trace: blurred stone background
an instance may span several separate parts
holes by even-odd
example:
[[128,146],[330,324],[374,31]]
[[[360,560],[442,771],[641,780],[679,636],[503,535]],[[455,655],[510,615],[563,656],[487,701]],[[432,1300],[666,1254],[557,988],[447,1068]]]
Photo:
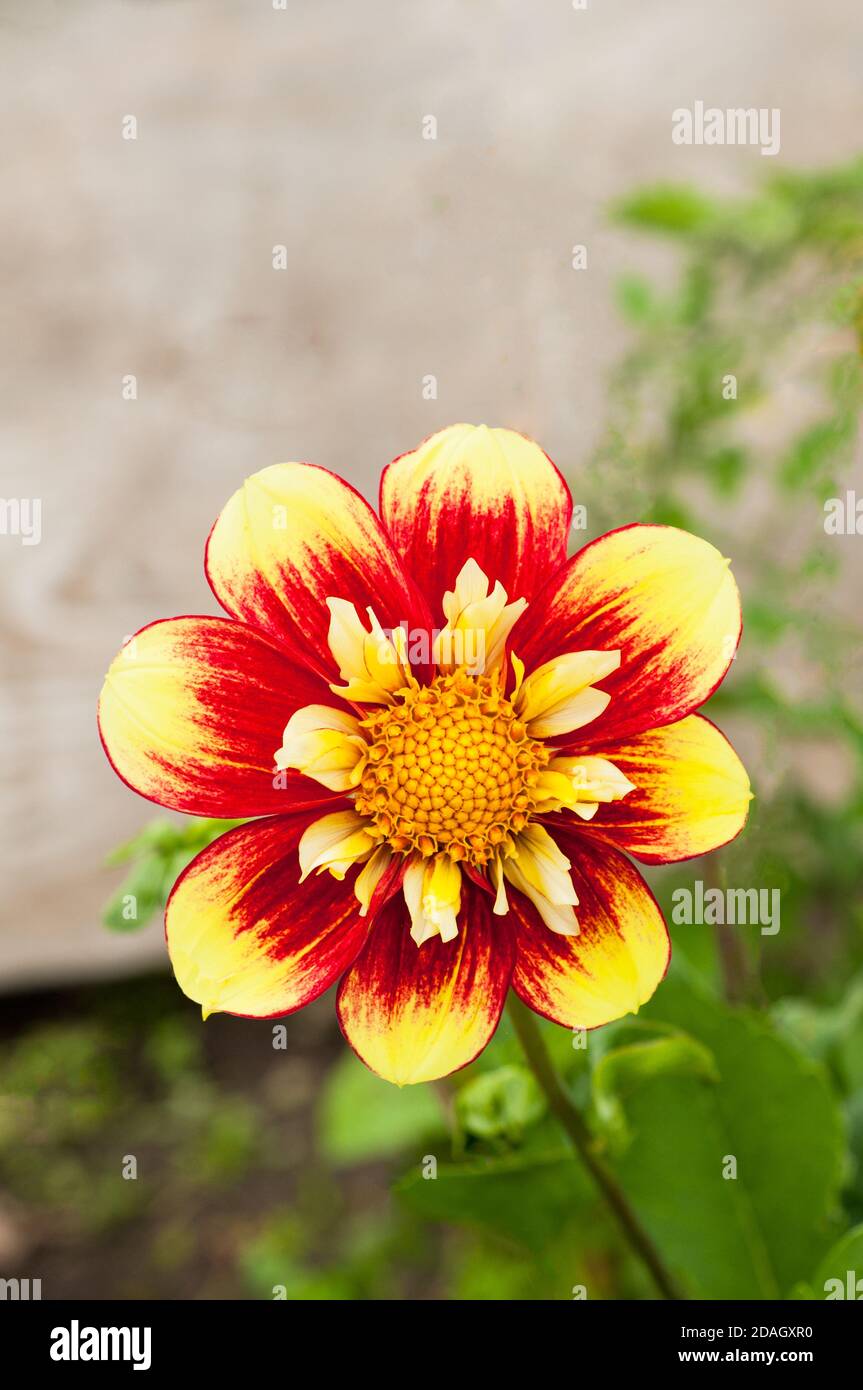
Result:
[[[105,933],[98,912],[117,879],[103,868],[104,855],[153,813],[111,773],[95,734],[95,704],[104,671],[123,638],[154,617],[217,610],[202,573],[203,541],[222,504],[248,473],[281,459],[310,459],[339,471],[372,496],[380,466],[443,424],[461,419],[507,424],[535,435],[575,483],[601,422],[604,377],[625,339],[612,307],[612,281],[624,269],[659,254],[606,227],[607,202],[641,180],[694,179],[708,189],[743,190],[771,166],[812,166],[851,157],[861,144],[863,12],[854,0],[815,7],[803,0],[593,0],[580,12],[567,0],[437,0],[436,4],[320,1],[275,10],[269,0],[32,0],[0,4],[0,125],[2,137],[0,496],[42,498],[42,544],[0,535],[2,797],[0,987],[8,990],[135,969],[164,958],[159,926],[123,938]],[[670,112],[700,99],[708,105],[781,108],[781,154],[771,162],[753,148],[674,146]],[[588,271],[571,270],[571,246],[588,245]],[[422,399],[424,375],[438,377],[438,400]],[[125,375],[137,376],[138,400],[121,398]],[[273,245],[287,247],[287,270],[272,269]],[[438,140],[422,139],[423,116],[437,118]],[[137,118],[138,140],[122,139],[124,116]]]

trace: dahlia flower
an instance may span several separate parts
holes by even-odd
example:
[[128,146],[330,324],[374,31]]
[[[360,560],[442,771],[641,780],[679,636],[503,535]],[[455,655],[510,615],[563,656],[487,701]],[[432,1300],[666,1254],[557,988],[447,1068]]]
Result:
[[382,474],[379,517],[352,487],[327,470],[303,463],[279,464],[253,475],[232,497],[209,533],[206,576],[227,616],[184,616],[154,622],[125,644],[109,669],[100,700],[100,735],[115,771],[133,790],[165,807],[205,817],[249,818],[198,854],[175,884],[166,908],[166,941],[177,982],[204,1011],[274,1019],[299,1009],[339,981],[336,1010],[347,1041],[370,1068],[398,1085],[438,1078],[468,1064],[492,1038],[510,988],[535,1012],[571,1029],[591,1029],[636,1011],[654,992],[669,966],[670,942],[659,906],[629,857],[655,865],[703,854],[734,838],[745,822],[750,795],[746,771],[723,735],[696,710],[724,678],[740,638],[740,604],[728,562],[707,542],[674,527],[636,524],[608,533],[566,559],[572,504],[564,479],[537,444],[508,430],[456,424],[393,461]]

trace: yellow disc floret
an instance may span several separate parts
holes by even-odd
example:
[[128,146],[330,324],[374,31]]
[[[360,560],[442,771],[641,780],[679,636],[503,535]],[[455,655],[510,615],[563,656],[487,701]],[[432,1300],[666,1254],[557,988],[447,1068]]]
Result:
[[524,828],[533,810],[540,773],[551,755],[542,744],[531,738],[496,678],[459,672],[437,676],[428,687],[405,686],[388,707],[378,709],[361,723],[370,746],[355,800],[357,812],[372,819],[371,831],[399,852],[417,851],[425,857],[444,851],[453,859],[484,866],[497,848]]

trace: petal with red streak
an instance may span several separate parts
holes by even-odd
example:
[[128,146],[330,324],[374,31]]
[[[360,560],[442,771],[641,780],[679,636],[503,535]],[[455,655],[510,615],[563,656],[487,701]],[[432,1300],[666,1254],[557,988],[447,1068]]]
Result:
[[439,612],[445,590],[451,590],[466,560],[474,559],[493,583],[500,580],[510,600],[531,597],[548,574],[565,561],[572,506],[569,491],[560,473],[537,444],[514,431],[458,424],[441,431],[388,466],[381,480],[380,513],[406,566],[423,587],[435,615]]
[[513,957],[509,922],[492,918],[488,898],[465,880],[458,935],[450,942],[434,936],[419,947],[410,935],[410,918],[401,896],[390,901],[377,915],[366,945],[340,986],[337,1007],[341,1027],[354,1050],[370,1069],[398,1085],[434,1080],[467,1065],[487,1045],[499,1022],[511,976]]
[[670,526],[634,525],[610,533],[584,547],[542,590],[518,625],[512,646],[529,671],[561,654],[584,649],[621,651],[620,667],[602,683],[611,698],[608,708],[596,719],[581,750],[686,717],[708,698],[727,672],[739,641],[741,622],[739,595],[727,561],[706,541]]
[[708,719],[694,714],[681,721],[636,735],[624,745],[615,743],[606,749],[607,756],[635,787],[621,801],[602,805],[584,832],[607,840],[646,863],[670,863],[710,852],[737,837],[746,822],[751,795],[749,780],[742,762],[724,735]]
[[660,909],[637,869],[615,848],[589,841],[586,837],[565,834],[556,826],[554,833],[571,862],[572,881],[578,896],[579,935],[564,936],[551,932],[527,900],[516,892],[509,897],[515,921],[516,957],[512,983],[521,1000],[538,1013],[566,1027],[591,1029],[636,1012],[652,995],[665,974],[670,956],[670,940]]
[[274,786],[275,754],[290,716],[302,705],[333,699],[320,679],[302,668],[260,634],[227,618],[187,616],[158,621],[141,630],[120,651],[108,671],[99,702],[99,728],[105,750],[116,772],[133,790],[165,807],[205,816],[236,818],[336,803],[328,791],[295,772],[282,773]]
[[371,604],[384,627],[392,628],[406,621],[412,626],[427,627],[430,619],[377,517],[358,492],[330,471],[305,463],[287,463],[271,466],[249,477],[222,510],[207,543],[206,570],[212,589],[225,609],[299,651],[331,681],[339,674],[326,640],[330,619],[325,599],[333,596],[353,603],[362,611]]
[[192,861],[173,888],[166,911],[166,930],[169,952],[177,981],[186,995],[200,1004],[205,1016],[216,1010],[247,1017],[276,1017],[290,1013],[317,998],[344,972],[362,946],[367,930],[351,885],[326,875],[313,883],[299,884],[298,841],[311,816],[274,816],[236,828],[217,839]]

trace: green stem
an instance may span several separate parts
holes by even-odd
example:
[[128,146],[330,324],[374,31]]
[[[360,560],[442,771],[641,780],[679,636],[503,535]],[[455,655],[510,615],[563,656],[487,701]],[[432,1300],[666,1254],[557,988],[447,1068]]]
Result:
[[566,1132],[579,1156],[605,1198],[629,1244],[648,1268],[662,1296],[668,1299],[683,1298],[651,1238],[641,1223],[616,1178],[597,1151],[597,1142],[584,1117],[563,1086],[552,1062],[538,1026],[536,1016],[515,995],[510,994],[509,1009],[513,1024],[529,1065],[549,1104],[551,1110]]

